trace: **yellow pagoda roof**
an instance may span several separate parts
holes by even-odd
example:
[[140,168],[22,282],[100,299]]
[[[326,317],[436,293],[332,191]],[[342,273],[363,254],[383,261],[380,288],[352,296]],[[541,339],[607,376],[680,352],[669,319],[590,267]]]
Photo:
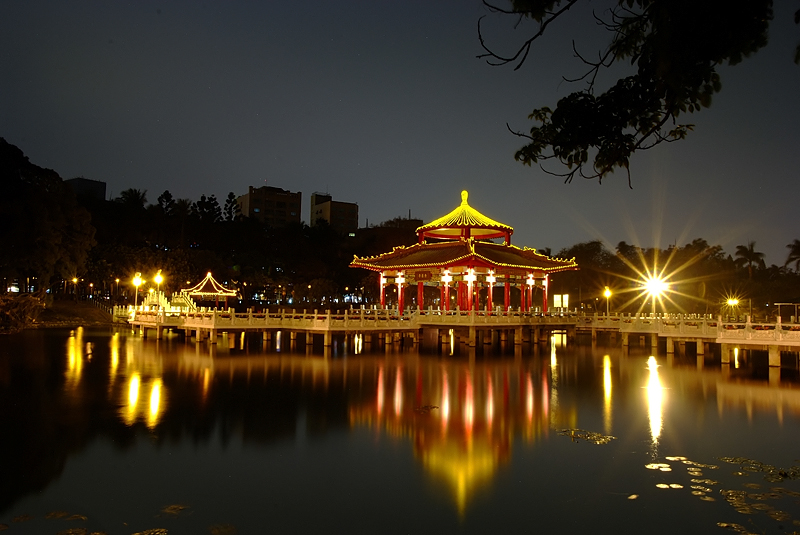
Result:
[[539,271],[546,273],[554,273],[578,268],[574,259],[553,258],[541,254],[530,248],[521,248],[511,245],[469,240],[454,240],[432,244],[420,243],[409,246],[397,246],[390,252],[371,257],[360,258],[356,255],[349,266],[378,271],[394,271],[423,268],[442,268],[472,263],[494,267],[505,273]]
[[468,204],[468,193],[465,189],[461,194],[461,204],[451,212],[427,224],[418,227],[416,231],[421,240],[426,237],[445,239],[472,238],[478,239],[505,238],[506,242],[510,242],[510,235],[514,233],[512,227],[496,221],[482,214]]

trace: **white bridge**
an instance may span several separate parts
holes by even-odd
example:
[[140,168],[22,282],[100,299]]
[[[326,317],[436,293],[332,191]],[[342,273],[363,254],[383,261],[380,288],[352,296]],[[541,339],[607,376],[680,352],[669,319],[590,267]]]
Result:
[[697,355],[704,355],[706,344],[713,343],[721,344],[723,363],[731,350],[739,347],[769,351],[770,365],[780,361],[780,351],[800,352],[800,324],[775,322],[728,321],[707,315],[653,314],[584,315],[568,314],[543,315],[511,310],[447,311],[432,309],[407,311],[400,315],[396,309],[356,309],[339,312],[323,311],[238,312],[215,309],[192,311],[178,311],[173,309],[137,310],[119,308],[114,311],[116,317],[124,318],[144,334],[151,328],[160,338],[164,329],[184,331],[185,335],[215,343],[219,332],[260,332],[267,341],[275,331],[288,331],[293,340],[297,332],[324,335],[325,345],[330,345],[334,333],[361,333],[370,341],[373,334],[385,341],[393,337],[409,337],[415,342],[423,329],[453,330],[471,346],[476,345],[478,338],[497,331],[501,340],[513,340],[515,344],[545,340],[551,331],[566,331],[569,337],[579,333],[591,333],[593,339],[601,332],[609,332],[611,336],[622,335],[622,345],[627,346],[631,337],[640,337],[640,343],[650,337],[650,345],[656,347],[659,338],[666,338],[667,353],[674,353],[675,344],[696,343]]

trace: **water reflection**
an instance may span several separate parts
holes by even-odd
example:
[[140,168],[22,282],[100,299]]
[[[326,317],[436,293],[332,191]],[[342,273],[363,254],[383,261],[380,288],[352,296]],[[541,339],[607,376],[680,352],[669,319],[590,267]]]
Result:
[[612,434],[612,424],[613,420],[612,411],[612,391],[611,368],[611,359],[609,354],[605,354],[603,358],[603,390],[604,398],[603,409],[604,433],[608,435]]
[[[402,446],[391,450],[414,456],[436,496],[446,495],[451,508],[464,518],[496,493],[488,490],[503,480],[503,467],[520,470],[520,458],[545,473],[551,464],[561,477],[570,472],[561,450],[580,456],[579,446],[563,448],[571,440],[554,432],[568,427],[618,435],[620,444],[649,443],[641,453],[657,459],[677,443],[703,448],[717,438],[704,427],[706,421],[725,428],[728,436],[743,436],[734,448],[754,433],[735,427],[749,420],[763,427],[766,413],[773,433],[799,428],[800,390],[787,380],[769,383],[765,373],[750,373],[746,359],[741,368],[710,366],[698,371],[694,362],[673,358],[660,367],[655,356],[623,353],[618,347],[599,352],[570,345],[563,332],[553,336],[550,345],[513,355],[463,355],[463,346],[436,339],[436,355],[367,346],[364,354],[360,337],[352,337],[352,354],[341,358],[325,357],[308,350],[299,353],[277,352],[281,337],[249,346],[238,334],[235,345],[188,344],[176,338],[159,341],[117,333],[100,336],[78,329],[57,339],[59,389],[38,389],[36,396],[16,390],[15,399],[29,410],[25,422],[42,422],[43,428],[56,428],[55,422],[83,422],[73,432],[87,434],[60,441],[23,432],[19,439],[33,451],[41,448],[36,439],[55,444],[65,459],[70,447],[80,452],[92,434],[109,434],[121,445],[139,432],[168,448],[178,444],[206,444],[221,436],[224,445],[238,439],[267,459],[273,446],[316,441],[315,448],[346,430],[357,436],[369,436],[374,443],[391,441]],[[0,369],[0,394],[11,400],[11,385],[26,384],[6,363]],[[670,419],[663,417],[678,394],[665,396],[666,387],[681,394],[680,401],[693,410],[669,411]],[[29,466],[8,481],[15,490],[35,468]],[[703,425],[686,425],[699,422],[708,404],[715,418],[706,418]],[[64,395],[92,403],[61,404]],[[532,478],[524,483],[532,488],[549,484]],[[414,490],[426,487],[409,475]],[[58,466],[42,480],[56,479]],[[46,390],[48,398],[44,404],[38,396]],[[716,456],[737,450],[714,451]]]
[[649,371],[649,376],[646,389],[647,395],[648,416],[650,424],[651,444],[651,453],[654,458],[658,456],[658,447],[662,429],[662,417],[663,389],[660,381],[658,367],[655,357],[650,356],[647,363],[647,367]]

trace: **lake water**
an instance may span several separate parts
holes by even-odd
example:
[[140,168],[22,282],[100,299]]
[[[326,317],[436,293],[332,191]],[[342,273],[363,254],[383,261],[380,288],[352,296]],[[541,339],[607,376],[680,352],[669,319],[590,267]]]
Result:
[[465,347],[453,345],[388,350],[338,338],[331,350],[278,339],[263,347],[260,338],[222,337],[217,347],[168,334],[164,340],[144,339],[127,330],[33,330],[0,339],[0,529],[10,534],[151,533],[187,534],[312,533],[790,533],[800,529],[800,412],[800,386],[796,369],[770,370],[757,358],[721,366],[719,357],[651,355],[648,348],[568,343],[556,334],[547,345]]

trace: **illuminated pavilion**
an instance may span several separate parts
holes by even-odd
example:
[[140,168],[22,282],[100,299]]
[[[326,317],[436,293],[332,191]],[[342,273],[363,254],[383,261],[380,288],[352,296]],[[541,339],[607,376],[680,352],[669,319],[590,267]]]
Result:
[[220,297],[224,299],[227,308],[227,297],[236,297],[238,293],[234,290],[228,290],[214,279],[210,271],[205,278],[197,284],[191,288],[181,289],[180,293],[185,296],[197,298],[201,300],[215,300],[218,307]]
[[[523,312],[533,309],[533,294],[535,286],[542,290],[542,311],[547,312],[547,288],[549,275],[557,272],[579,269],[575,261],[552,258],[538,253],[532,248],[519,248],[510,244],[513,228],[483,215],[468,204],[468,191],[461,191],[461,205],[449,213],[417,229],[418,244],[396,247],[390,252],[371,257],[360,258],[356,256],[349,266],[371,270],[379,274],[381,307],[386,305],[386,288],[394,284],[398,290],[398,309],[403,310],[404,294],[408,286],[417,284],[417,306],[424,309],[424,286],[435,286],[439,288],[441,309],[450,310],[451,288],[455,295],[455,306],[462,310],[477,310],[480,297],[484,295],[487,310],[492,310],[495,288],[502,285],[504,310],[511,308],[511,287],[518,287],[520,291],[520,305]],[[491,241],[501,239],[502,243]]]

